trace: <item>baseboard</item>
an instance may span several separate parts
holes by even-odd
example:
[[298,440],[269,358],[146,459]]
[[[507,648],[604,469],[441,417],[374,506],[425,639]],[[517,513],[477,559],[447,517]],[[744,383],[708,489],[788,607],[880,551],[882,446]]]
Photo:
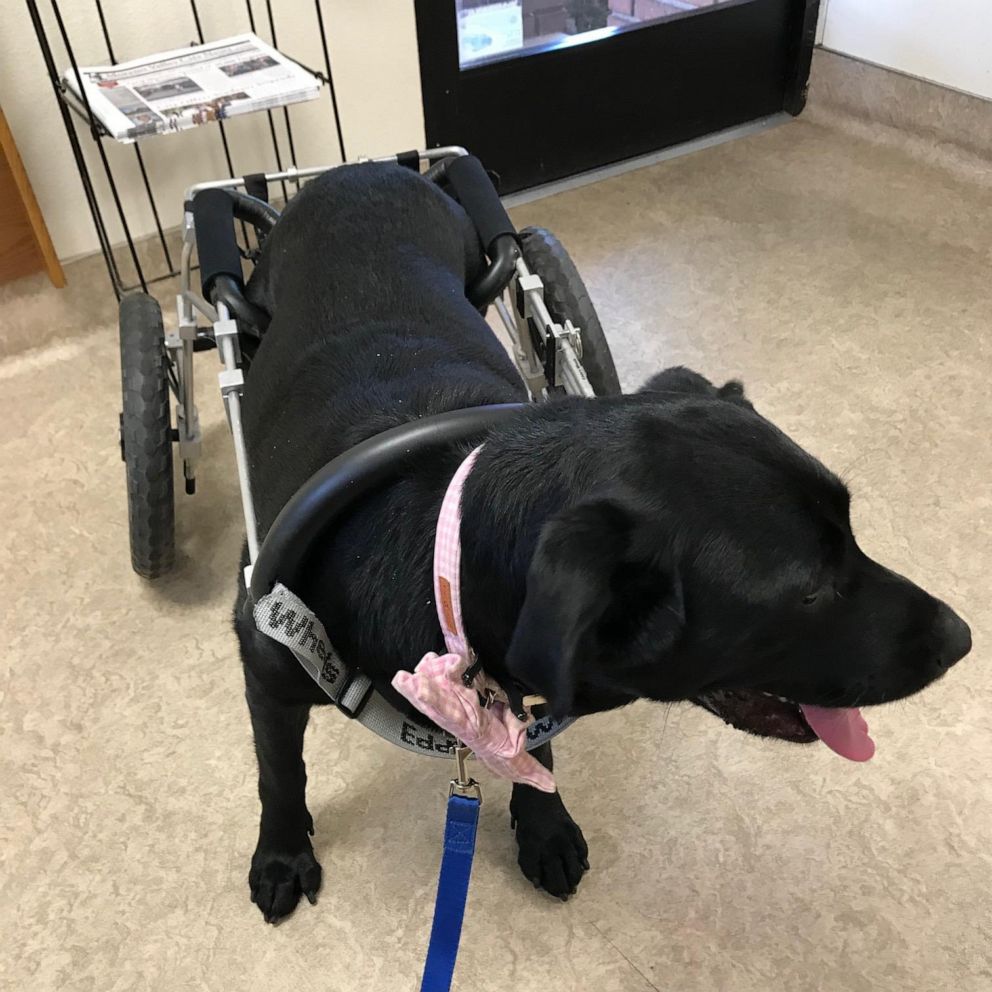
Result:
[[805,119],[830,124],[886,144],[898,144],[911,154],[953,171],[967,173],[968,179],[992,184],[992,102],[920,79],[821,48],[814,53]]

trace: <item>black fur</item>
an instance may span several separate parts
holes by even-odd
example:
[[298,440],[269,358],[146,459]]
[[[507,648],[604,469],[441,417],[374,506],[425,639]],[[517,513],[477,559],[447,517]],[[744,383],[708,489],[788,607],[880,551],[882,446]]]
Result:
[[[469,638],[491,674],[545,694],[555,713],[579,715],[621,706],[637,698],[700,701],[743,729],[798,740],[811,739],[799,721],[756,690],[824,706],[880,703],[919,691],[969,650],[969,629],[946,605],[864,556],[850,531],[847,490],[837,478],[754,410],[736,381],[719,388],[685,368],[656,375],[637,395],[595,400],[568,399],[535,407],[492,432],[463,491],[463,602]],[[262,534],[291,494],[318,468],[350,446],[395,424],[455,408],[525,399],[525,391],[511,362],[463,290],[481,266],[477,239],[463,211],[433,186],[398,166],[357,165],[333,171],[304,188],[275,227],[248,290],[274,317],[248,374],[243,418]],[[388,685],[393,674],[443,646],[433,603],[431,571],[435,521],[446,486],[467,449],[455,447],[410,466],[401,481],[366,500],[330,534],[320,535],[296,593],[319,614],[346,663],[363,669],[398,707],[406,704]],[[320,872],[311,845],[301,741],[310,705],[327,702],[289,653],[256,633],[242,617],[243,585],[235,613],[260,768],[261,828],[250,877],[252,896],[268,921],[280,918],[320,886]],[[586,844],[559,797],[515,785],[511,805],[524,874],[554,895],[568,897],[588,866]],[[538,756],[550,765],[550,746]]]

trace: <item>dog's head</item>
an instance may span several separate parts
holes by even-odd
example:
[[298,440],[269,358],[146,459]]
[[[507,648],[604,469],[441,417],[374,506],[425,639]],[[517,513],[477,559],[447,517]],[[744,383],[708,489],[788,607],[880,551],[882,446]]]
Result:
[[753,410],[736,383],[717,389],[696,374],[677,368],[654,378],[645,388],[614,454],[615,477],[596,494],[566,508],[544,527],[528,572],[526,596],[507,657],[508,669],[522,681],[545,692],[554,713],[576,715],[608,708],[633,699],[692,700],[742,730],[802,742],[820,739],[854,760],[870,757],[873,747],[855,707],[908,697],[936,679],[971,650],[970,628],[947,605],[867,556],[857,544],[850,525],[848,490],[836,476]]

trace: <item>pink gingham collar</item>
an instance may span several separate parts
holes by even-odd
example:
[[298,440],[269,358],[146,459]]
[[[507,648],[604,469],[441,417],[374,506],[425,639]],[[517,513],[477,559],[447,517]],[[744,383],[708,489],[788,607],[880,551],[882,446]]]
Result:
[[[466,669],[477,669],[475,653],[469,644],[462,617],[460,587],[461,565],[461,502],[464,485],[482,449],[481,444],[465,458],[452,478],[443,499],[436,528],[434,560],[434,585],[436,609],[448,652],[465,659]],[[494,699],[507,703],[507,694],[504,688],[481,671],[473,672],[466,684],[474,685],[481,695],[488,694]],[[532,706],[546,703],[545,697],[537,695],[521,695],[515,691],[516,709],[520,717]]]
[[[499,685],[480,673],[472,677],[476,661],[463,624],[460,591],[461,547],[461,498],[465,481],[472,470],[481,450],[481,445],[468,455],[453,476],[443,499],[436,530],[434,562],[434,587],[437,612],[448,653],[442,656],[431,652],[424,656],[412,672],[400,671],[393,678],[392,685],[420,711],[472,749],[479,761],[498,776],[530,785],[543,791],[555,792],[554,776],[526,751],[526,728],[533,719],[518,720]],[[523,706],[544,703],[543,696],[523,697]],[[489,704],[484,707],[479,702],[479,692],[488,694]]]
[[465,659],[470,666],[474,663],[475,657],[464,630],[461,607],[460,586],[461,546],[460,538],[461,522],[461,500],[464,484],[475,464],[483,446],[478,446],[464,459],[450,482],[442,503],[436,529],[434,557],[434,586],[436,609],[448,651]]

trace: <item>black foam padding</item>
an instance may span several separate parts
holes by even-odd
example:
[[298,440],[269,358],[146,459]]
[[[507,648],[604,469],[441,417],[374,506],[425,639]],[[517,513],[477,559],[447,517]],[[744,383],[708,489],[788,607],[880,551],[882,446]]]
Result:
[[495,187],[479,159],[474,156],[460,156],[450,160],[447,169],[447,178],[453,191],[475,225],[485,251],[492,257],[491,247],[496,239],[507,234],[516,236],[516,231],[502,204]]
[[420,172],[420,156],[418,151],[414,150],[399,153],[395,156],[399,165],[410,169],[417,172]]
[[403,472],[414,461],[430,451],[444,446],[478,440],[498,423],[520,414],[530,404],[505,404],[455,410],[403,424],[363,441],[328,463],[300,487],[279,513],[265,537],[253,567],[249,599],[256,601],[270,592],[277,579],[294,591],[301,569],[315,541],[326,527],[339,518],[362,497]]
[[220,274],[229,276],[243,287],[241,257],[235,236],[233,200],[224,189],[207,189],[197,193],[192,204],[202,291],[205,299],[210,300],[214,281]]

